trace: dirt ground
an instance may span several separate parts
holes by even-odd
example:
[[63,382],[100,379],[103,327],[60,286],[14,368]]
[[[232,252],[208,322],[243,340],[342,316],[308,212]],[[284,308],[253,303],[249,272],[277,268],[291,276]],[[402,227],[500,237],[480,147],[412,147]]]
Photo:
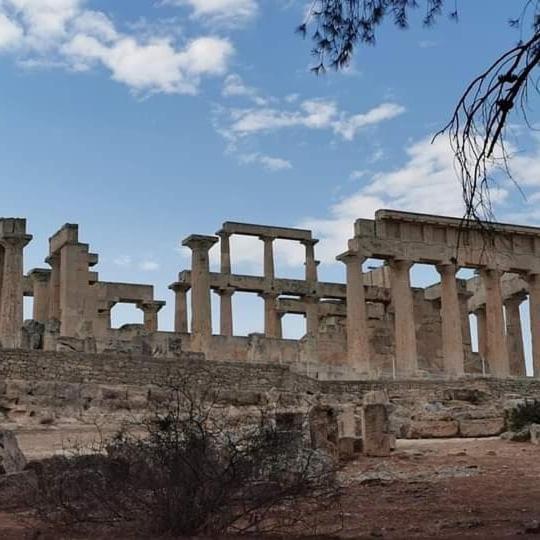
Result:
[[[498,439],[466,439],[399,441],[397,449],[390,458],[372,458],[360,457],[346,464],[340,473],[340,480],[344,488],[341,513],[320,511],[322,538],[382,538],[395,539],[424,538],[451,539],[540,538],[540,447],[527,443],[506,442]],[[29,519],[27,512],[0,512],[0,539],[70,538],[59,533],[50,535],[43,526]],[[21,448],[32,458],[43,457],[53,449],[59,453],[65,445],[66,436],[45,431],[41,434],[22,433],[20,437]],[[93,438],[89,433],[71,433],[70,438]],[[113,535],[107,535],[102,538],[124,538],[117,530]],[[98,538],[92,534],[87,538]]]

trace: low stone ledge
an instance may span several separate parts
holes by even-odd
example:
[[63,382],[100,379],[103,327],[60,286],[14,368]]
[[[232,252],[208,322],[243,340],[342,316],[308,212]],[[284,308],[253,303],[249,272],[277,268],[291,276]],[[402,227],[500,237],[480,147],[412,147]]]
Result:
[[406,438],[414,439],[435,438],[448,438],[457,437],[459,433],[459,425],[457,421],[453,420],[416,420],[412,421]]
[[497,417],[493,418],[473,419],[459,421],[459,432],[461,436],[470,438],[477,437],[488,437],[500,435],[505,429],[505,421],[503,417]]

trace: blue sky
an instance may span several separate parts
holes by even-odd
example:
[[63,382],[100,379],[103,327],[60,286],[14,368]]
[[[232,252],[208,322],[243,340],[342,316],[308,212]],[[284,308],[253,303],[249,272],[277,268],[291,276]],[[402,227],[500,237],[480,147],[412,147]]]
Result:
[[[345,248],[355,217],[371,217],[377,207],[460,215],[461,207],[450,155],[444,138],[430,146],[431,135],[444,124],[466,83],[518,37],[506,24],[520,4],[501,0],[461,1],[459,25],[443,16],[433,29],[424,29],[414,17],[409,31],[396,31],[390,24],[379,31],[377,47],[361,48],[349,70],[317,77],[310,72],[310,43],[293,32],[305,14],[306,2],[290,0],[188,0],[109,2],[94,0],[0,0],[0,216],[25,216],[34,239],[26,251],[26,268],[43,266],[48,237],[65,222],[80,223],[81,239],[100,255],[99,271],[102,279],[154,283],[157,297],[169,301],[159,320],[162,329],[172,328],[172,296],[166,287],[188,263],[178,243],[190,233],[213,234],[224,220],[311,227],[320,239],[321,278],[342,280],[344,271],[332,258]],[[503,182],[496,194],[498,218],[527,223],[539,222],[540,215],[535,208],[540,186],[540,155],[535,138],[519,142],[516,172],[530,198],[526,201]],[[233,262],[238,271],[259,272],[263,248],[247,241],[233,244]],[[238,334],[262,329],[262,302],[253,298],[237,304],[244,307],[236,321]],[[278,246],[277,274],[292,277],[302,274],[300,249],[283,243]],[[416,285],[435,280],[434,275],[420,270],[413,277]],[[134,313],[119,310],[115,322],[126,320]]]

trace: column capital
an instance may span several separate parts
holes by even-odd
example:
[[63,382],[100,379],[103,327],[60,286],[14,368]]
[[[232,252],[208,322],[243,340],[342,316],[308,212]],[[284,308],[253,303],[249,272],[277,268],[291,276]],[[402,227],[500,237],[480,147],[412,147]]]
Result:
[[317,239],[302,239],[301,241],[300,239],[300,244],[304,245],[305,246],[314,246],[320,241]]
[[207,251],[220,240],[217,236],[212,236],[200,235],[194,234],[189,236],[182,241],[182,245],[189,248],[193,250],[202,250]]
[[273,243],[276,238],[272,236],[268,235],[259,235],[258,239],[266,243]]
[[233,233],[220,229],[214,234],[217,236],[222,239],[227,239],[231,237]]
[[313,304],[318,303],[320,299],[317,295],[311,294],[305,294],[301,296],[302,301],[306,303]]
[[440,262],[435,265],[435,267],[438,273],[442,275],[445,274],[452,274],[453,272],[454,276],[458,271],[459,267],[456,262],[445,261],[444,262]]
[[262,291],[258,293],[258,296],[266,300],[268,299],[270,300],[278,298],[279,294],[277,292],[273,291]]
[[221,287],[217,289],[214,289],[214,292],[221,297],[222,296],[227,296],[232,297],[232,296],[236,291],[237,290],[233,287]]
[[183,282],[174,282],[168,286],[168,288],[176,293],[177,292],[187,292],[190,288],[191,290],[191,284]]
[[17,248],[22,249],[32,240],[33,236],[31,235],[8,235],[0,237],[0,244],[5,248]]
[[408,270],[415,264],[414,260],[399,258],[391,258],[386,261],[388,265],[391,269],[400,270]]
[[154,301],[143,301],[136,304],[137,308],[138,308],[145,312],[156,313],[160,311],[167,303],[164,301],[152,300]]
[[349,250],[336,256],[336,260],[343,263],[347,265],[357,263],[361,264],[368,258],[355,251]]
[[486,306],[487,305],[484,304],[480,305],[473,310],[472,309],[472,313],[476,315],[477,313],[481,312],[485,312],[486,310]]
[[28,275],[34,282],[38,282],[45,283],[49,282],[52,270],[48,269],[35,268],[29,271]]
[[522,302],[526,300],[528,295],[526,291],[522,290],[515,293],[509,296],[503,300],[504,305],[510,305],[515,304],[520,305]]

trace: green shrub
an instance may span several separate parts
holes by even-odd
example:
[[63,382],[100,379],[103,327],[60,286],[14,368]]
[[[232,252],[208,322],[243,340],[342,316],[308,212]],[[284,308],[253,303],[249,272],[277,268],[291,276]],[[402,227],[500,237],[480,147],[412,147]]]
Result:
[[517,432],[529,425],[535,423],[540,424],[540,400],[534,399],[526,399],[523,403],[519,403],[507,412],[507,426],[509,430]]

